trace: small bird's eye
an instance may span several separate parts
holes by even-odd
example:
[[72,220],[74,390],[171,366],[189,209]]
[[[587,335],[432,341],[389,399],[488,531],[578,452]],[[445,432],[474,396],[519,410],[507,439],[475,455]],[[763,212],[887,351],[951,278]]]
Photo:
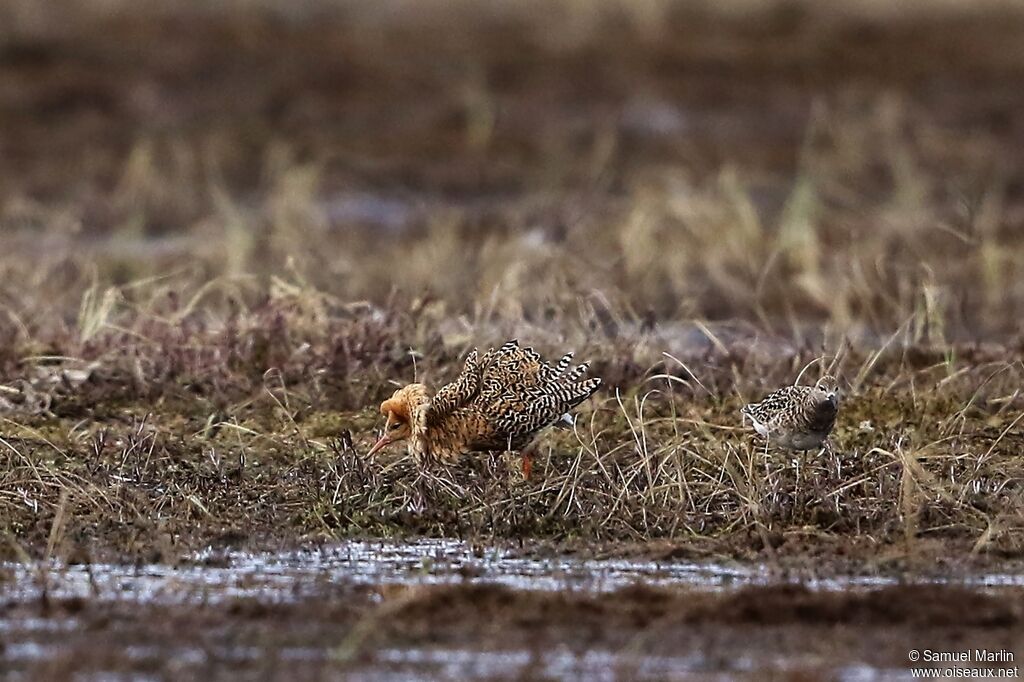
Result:
[[388,430],[396,430],[402,425],[398,422],[394,422],[388,426]]

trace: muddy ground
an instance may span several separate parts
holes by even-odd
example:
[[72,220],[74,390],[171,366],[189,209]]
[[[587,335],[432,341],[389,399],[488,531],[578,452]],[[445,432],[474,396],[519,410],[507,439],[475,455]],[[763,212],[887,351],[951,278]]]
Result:
[[[66,679],[73,671],[134,670],[140,674],[173,679],[196,676],[206,679],[327,679],[370,668],[364,679],[391,679],[405,675],[490,679],[758,679],[815,680],[848,679],[860,673],[867,679],[896,679],[907,666],[908,651],[924,648],[953,651],[981,648],[1021,653],[1021,602],[949,588],[895,588],[859,594],[812,593],[800,588],[757,588],[722,597],[637,587],[602,596],[524,592],[485,586],[432,588],[385,595],[339,590],[312,601],[281,605],[242,601],[226,605],[145,609],[80,601],[55,602],[5,613],[5,617],[75,619],[74,631],[52,633],[60,642],[55,656],[27,667],[35,679]],[[475,668],[458,655],[467,650],[489,653]],[[413,652],[405,657],[379,654],[386,651]],[[586,655],[607,663],[584,663]],[[27,668],[15,662],[12,672]]]
[[[4,665],[11,678],[62,679],[76,675],[127,674],[162,679],[489,679],[677,679],[794,680],[909,679],[912,651],[960,651],[982,649],[1004,652],[999,662],[958,664],[959,668],[1014,668],[1011,658],[1019,657],[1024,606],[1019,588],[936,584],[846,585],[836,590],[793,583],[704,587],[633,585],[604,590],[542,587],[524,576],[516,587],[476,581],[472,563],[464,563],[447,584],[416,584],[417,577],[379,583],[307,575],[266,590],[257,586],[267,575],[258,573],[226,590],[214,580],[205,588],[182,574],[178,586],[171,572],[160,588],[110,592],[110,568],[94,567],[91,594],[68,595],[56,573],[48,590],[39,582],[20,603],[7,603],[0,614],[5,634]],[[222,558],[207,565],[226,572],[244,565]],[[420,571],[419,580],[441,568]]]

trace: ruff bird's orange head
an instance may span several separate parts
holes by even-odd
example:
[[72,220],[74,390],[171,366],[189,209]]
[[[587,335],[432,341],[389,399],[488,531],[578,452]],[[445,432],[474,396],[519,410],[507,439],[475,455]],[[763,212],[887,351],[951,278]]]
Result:
[[394,392],[392,397],[384,401],[380,407],[380,413],[386,417],[386,421],[383,434],[367,454],[368,456],[395,442],[408,439],[417,428],[422,418],[423,407],[429,402],[426,386],[422,384],[410,384]]

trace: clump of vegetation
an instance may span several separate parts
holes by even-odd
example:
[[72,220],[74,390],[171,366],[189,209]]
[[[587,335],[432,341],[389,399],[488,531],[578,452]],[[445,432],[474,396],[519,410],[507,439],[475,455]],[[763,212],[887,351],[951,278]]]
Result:
[[[633,541],[660,538],[711,541],[731,551],[803,547],[807,541],[845,539],[886,545],[923,537],[951,539],[966,551],[1018,555],[1022,536],[1019,388],[1024,367],[991,349],[954,345],[939,351],[893,340],[879,349],[844,346],[836,363],[849,386],[830,455],[803,457],[767,449],[741,426],[739,406],[817,362],[810,350],[756,352],[772,341],[762,336],[724,342],[709,325],[692,326],[709,339],[671,357],[657,353],[656,330],[596,339],[590,319],[558,327],[567,344],[596,359],[595,371],[609,378],[610,388],[583,410],[574,432],[552,432],[544,438],[534,477],[524,482],[513,457],[468,456],[459,467],[421,467],[401,452],[363,458],[379,420],[375,407],[397,382],[417,376],[437,384],[458,372],[467,341],[449,345],[433,331],[453,322],[446,312],[393,298],[389,310],[368,306],[334,309],[315,291],[285,288],[249,309],[236,308],[215,323],[213,303],[183,306],[184,296],[158,291],[144,302],[118,304],[91,339],[73,333],[47,355],[11,364],[9,395],[45,395],[45,400],[13,401],[4,420],[3,475],[5,531],[16,546],[34,553],[103,551],[170,559],[205,543],[283,543],[371,535],[455,535],[468,538]],[[477,326],[476,343],[494,343],[522,320],[497,318]]]

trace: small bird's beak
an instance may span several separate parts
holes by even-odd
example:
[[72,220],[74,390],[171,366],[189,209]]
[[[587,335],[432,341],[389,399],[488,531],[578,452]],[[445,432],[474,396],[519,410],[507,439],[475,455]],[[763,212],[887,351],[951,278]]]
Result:
[[368,457],[372,455],[389,444],[391,443],[391,438],[385,434],[380,438],[372,448],[368,451],[366,456]]

